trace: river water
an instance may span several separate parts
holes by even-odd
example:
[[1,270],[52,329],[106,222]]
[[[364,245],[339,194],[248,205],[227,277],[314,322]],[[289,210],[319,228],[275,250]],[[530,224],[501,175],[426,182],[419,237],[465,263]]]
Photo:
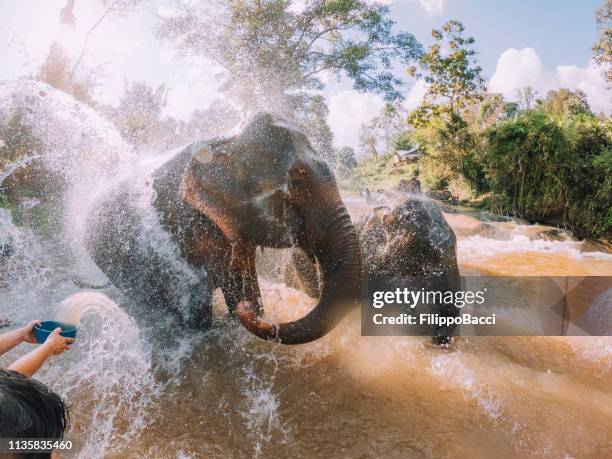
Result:
[[[260,341],[226,320],[221,298],[216,299],[217,327],[209,332],[191,332],[172,320],[151,323],[92,293],[76,312],[64,304],[64,314],[82,322],[74,348],[47,365],[37,376],[67,399],[72,409],[71,437],[78,439],[81,457],[354,457],[550,457],[597,458],[612,457],[612,337],[461,337],[448,352],[430,347],[427,339],[414,337],[361,337],[358,310],[326,337],[309,345],[290,347]],[[612,256],[602,247],[576,241],[549,228],[512,222],[481,222],[482,215],[449,212],[445,215],[458,237],[458,259],[463,274],[545,275],[612,275]],[[65,296],[79,291],[74,275],[96,280],[93,268],[62,241],[44,242],[26,229],[13,226],[6,212],[0,214],[2,228],[15,242],[16,252],[2,268],[1,313],[16,323],[52,316]],[[295,290],[274,282],[261,280],[266,312],[279,318],[299,317],[313,305],[313,300]],[[112,286],[99,290],[120,304],[126,301]],[[3,366],[27,350],[25,346],[0,359]],[[354,215],[364,210],[363,202],[347,199]]]

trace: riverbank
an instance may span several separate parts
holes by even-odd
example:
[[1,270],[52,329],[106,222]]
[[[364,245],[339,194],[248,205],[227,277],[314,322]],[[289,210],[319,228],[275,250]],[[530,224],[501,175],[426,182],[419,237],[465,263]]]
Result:
[[[353,170],[350,176],[339,180],[341,187],[351,193],[362,194],[370,193],[389,194],[405,193],[414,189],[415,185],[426,195],[435,199],[446,212],[474,213],[488,220],[511,220],[526,225],[539,225],[548,227],[551,233],[558,232],[565,232],[577,240],[583,240],[595,245],[606,251],[612,251],[612,233],[608,232],[601,235],[594,236],[592,231],[585,231],[584,227],[576,228],[569,224],[567,220],[559,216],[555,217],[547,216],[540,218],[525,218],[502,212],[500,207],[493,203],[497,200],[491,191],[476,195],[460,183],[450,183],[445,188],[437,189],[429,187],[430,179],[422,174],[418,162],[411,164],[395,165],[393,155],[385,155],[375,159],[362,160]],[[606,220],[606,216],[602,214],[601,219]]]

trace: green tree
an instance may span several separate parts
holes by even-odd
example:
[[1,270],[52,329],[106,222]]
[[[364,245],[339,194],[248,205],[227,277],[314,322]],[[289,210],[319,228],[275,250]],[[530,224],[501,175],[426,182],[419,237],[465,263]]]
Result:
[[483,160],[493,194],[492,202],[493,210],[499,212],[538,221],[545,219],[564,219],[571,192],[568,178],[575,172],[577,164],[566,135],[561,126],[544,113],[536,110],[530,110],[519,114],[515,119],[503,121],[490,128],[486,134],[486,144],[483,154]]
[[379,155],[378,146],[382,144],[383,154],[389,154],[394,148],[398,138],[408,127],[405,121],[406,113],[399,103],[386,103],[382,108],[377,116],[371,119],[369,123],[363,125],[360,138],[362,149],[366,151],[376,159]]
[[577,166],[573,175],[568,178],[571,191],[571,198],[568,211],[568,224],[576,235],[584,237],[590,236],[612,238],[612,125],[609,120],[600,120],[591,114],[582,113],[573,117],[565,123],[565,128],[572,151],[576,158]]
[[517,95],[519,107],[522,110],[528,110],[534,107],[537,97],[537,92],[530,85],[525,87],[517,90]]
[[293,96],[306,90],[321,90],[324,86],[322,76],[329,73],[348,77],[356,90],[379,93],[389,100],[401,98],[403,81],[393,73],[393,61],[409,64],[421,54],[421,47],[412,34],[393,31],[393,21],[389,19],[389,8],[379,3],[362,0],[306,0],[300,3],[286,0],[221,0],[216,2],[203,2],[177,1],[180,7],[173,13],[162,18],[157,33],[161,38],[173,40],[183,52],[202,55],[212,59],[227,70],[227,79],[224,89],[229,92],[248,109],[266,108],[290,114],[301,98]]
[[370,123],[362,125],[360,131],[359,137],[359,141],[360,147],[365,154],[371,156],[374,160],[378,160],[377,140],[375,124],[371,121]]
[[166,90],[164,86],[153,88],[142,82],[127,83],[122,97],[117,108],[113,110],[111,118],[124,139],[137,148],[155,143],[160,140],[162,133],[160,128],[161,114],[166,102]]
[[461,22],[452,20],[444,24],[441,30],[432,29],[432,35],[434,42],[421,57],[419,63],[420,69],[414,66],[408,69],[410,75],[422,76],[429,85],[421,104],[410,116],[409,120],[411,124],[416,125],[427,123],[432,116],[446,116],[450,118],[453,113],[458,113],[470,104],[481,99],[484,88],[484,80],[481,76],[481,67],[477,65],[476,56],[477,52],[474,48],[475,38],[463,36],[465,29]]
[[566,119],[579,114],[592,114],[588,103],[586,94],[580,90],[574,91],[563,88],[555,91],[553,90],[548,92],[546,98],[542,100],[538,100],[537,107],[543,111],[558,119]]
[[398,150],[409,150],[413,148],[417,143],[414,139],[414,134],[409,130],[405,129],[396,137],[394,148]]
[[486,140],[482,155],[482,160],[491,185],[491,201],[493,210],[500,213],[520,216],[533,221],[553,223],[570,228],[577,236],[612,237],[612,131],[609,120],[600,120],[592,114],[581,113],[562,118],[554,117],[539,108],[522,112],[515,118],[498,123],[486,131]]
[[479,131],[477,122],[471,124],[467,121],[480,118],[475,107],[482,101],[485,87],[480,68],[477,63],[474,37],[464,37],[465,29],[460,22],[452,20],[444,24],[441,30],[432,30],[433,42],[420,59],[420,69],[413,67],[409,69],[409,74],[423,76],[429,85],[422,102],[408,117],[408,121],[415,129],[414,135],[417,140],[426,150],[429,155],[421,160],[424,180],[427,186],[436,187],[451,185],[458,193],[466,197],[474,190],[481,191],[486,188],[486,181],[478,160]]
[[416,129],[414,135],[419,144],[426,146],[427,154],[420,162],[425,183],[430,188],[440,189],[448,187],[454,194],[466,199],[474,193],[478,194],[488,190],[488,183],[480,159],[481,128],[476,124],[469,124],[464,117],[452,111],[448,117],[432,117],[428,123]]
[[336,155],[333,134],[328,123],[329,110],[322,95],[316,95],[306,98],[303,108],[299,112],[294,115],[295,120],[299,126],[306,132],[316,152],[323,158],[333,165],[336,160]]
[[612,0],[605,0],[605,3],[596,11],[596,20],[599,32],[599,40],[593,48],[594,60],[604,67],[604,76],[607,82],[612,82]]
[[471,128],[475,132],[485,129],[500,121],[514,116],[518,110],[518,104],[506,101],[501,94],[489,93],[484,93],[481,100],[475,101],[463,110],[462,117]]
[[386,103],[379,116],[375,118],[375,124],[379,138],[383,141],[385,153],[390,153],[401,133],[406,130],[407,126],[405,119],[406,119],[406,114],[401,105],[397,104]]
[[345,146],[338,150],[336,157],[336,163],[337,169],[343,178],[349,177],[351,173],[358,165],[353,148]]

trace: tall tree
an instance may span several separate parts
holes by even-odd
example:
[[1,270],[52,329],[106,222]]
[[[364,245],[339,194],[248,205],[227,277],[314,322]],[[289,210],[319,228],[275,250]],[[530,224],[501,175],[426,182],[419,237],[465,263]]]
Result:
[[597,62],[603,66],[604,70],[604,76],[609,84],[612,80],[612,0],[605,0],[605,3],[596,11],[596,20],[599,31],[599,39],[595,46],[593,47],[594,57]]
[[226,89],[248,109],[271,108],[281,112],[291,111],[297,99],[293,96],[306,90],[319,90],[324,87],[323,74],[344,75],[352,80],[355,89],[382,94],[388,101],[400,98],[404,82],[392,72],[393,61],[398,61],[407,65],[420,56],[421,48],[414,36],[408,33],[393,31],[394,22],[389,19],[389,8],[380,3],[363,0],[219,0],[199,3],[183,0],[176,0],[177,6],[172,13],[162,17],[158,30],[159,37],[174,40],[183,52],[205,56],[212,59],[227,70]]
[[552,116],[561,119],[565,119],[580,114],[592,114],[588,103],[586,94],[582,91],[578,90],[574,91],[564,88],[557,90],[552,90],[548,92],[546,98],[538,101],[538,108],[539,108]]
[[481,75],[482,68],[477,64],[476,51],[473,46],[475,42],[474,37],[464,37],[464,24],[454,19],[444,24],[441,30],[432,29],[433,44],[429,46],[419,61],[419,68],[413,66],[408,69],[409,73],[414,76],[423,76],[428,85],[422,104],[411,116],[411,122],[416,123],[427,122],[430,116],[457,113],[476,100],[480,99],[485,88],[484,81]]
[[337,168],[340,173],[341,177],[346,177],[350,176],[351,171],[358,165],[353,148],[345,146],[338,150],[336,157],[336,162]]
[[360,147],[366,154],[372,156],[376,161],[378,158],[377,143],[377,139],[375,131],[375,125],[371,122],[368,124],[363,124],[361,127],[359,138]]
[[451,20],[444,24],[441,30],[432,30],[432,36],[434,40],[420,60],[420,69],[410,68],[409,73],[419,75],[423,72],[425,80],[429,85],[421,105],[409,114],[408,121],[415,129],[415,137],[429,154],[422,162],[425,177],[429,177],[430,186],[447,186],[454,182],[461,182],[460,187],[479,191],[485,186],[484,175],[476,157],[478,137],[476,133],[467,121],[476,117],[475,107],[482,101],[485,87],[480,68],[477,63],[474,37],[464,37],[464,27],[459,21]]
[[163,85],[154,89],[141,82],[126,83],[123,96],[117,108],[113,111],[112,118],[119,131],[125,139],[137,148],[152,144],[160,138],[160,118],[162,110],[166,103],[165,99],[166,91]]
[[396,146],[396,142],[400,135],[407,130],[406,117],[406,113],[400,103],[386,103],[382,108],[379,114],[371,119],[369,123],[362,125],[360,136],[360,144],[362,149],[368,154],[377,159],[379,154],[378,147],[382,148],[382,154],[390,153]]
[[336,160],[336,155],[333,134],[328,122],[329,110],[322,95],[316,95],[311,97],[306,98],[306,104],[301,112],[295,115],[301,128],[305,130],[309,137],[313,146],[319,155],[334,165]]
[[[37,75],[38,79],[54,87],[70,94],[82,102],[92,105],[92,100],[97,78],[103,65],[92,67],[84,66],[83,61],[87,53],[88,44],[91,36],[103,21],[110,17],[122,15],[127,13],[144,0],[95,0],[102,8],[102,13],[89,28],[82,44],[82,48],[78,56],[70,56],[58,41],[54,40],[51,44],[46,58]],[[66,0],[66,3],[59,13],[59,23],[64,27],[75,29],[77,23],[77,18],[74,12],[77,0]]]
[[385,153],[389,153],[395,145],[396,141],[399,136],[407,127],[405,120],[406,114],[401,105],[388,103],[382,108],[380,115],[373,119],[374,127],[379,139],[381,139],[384,145]]
[[521,110],[530,110],[534,105],[537,98],[537,92],[530,85],[525,87],[517,90],[516,93],[518,101],[519,106]]

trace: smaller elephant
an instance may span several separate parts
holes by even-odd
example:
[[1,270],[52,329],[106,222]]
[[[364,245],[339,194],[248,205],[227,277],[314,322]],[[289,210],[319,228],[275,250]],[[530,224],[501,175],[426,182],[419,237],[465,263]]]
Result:
[[[385,280],[406,278],[427,280],[428,288],[440,291],[457,291],[460,287],[460,280],[456,254],[456,237],[438,207],[429,200],[418,197],[410,197],[393,208],[382,206],[374,208],[372,212],[355,223],[360,237],[363,260],[363,275],[366,280]],[[443,345],[450,342],[455,327],[440,326],[434,329],[432,339],[434,344]],[[436,305],[438,315],[455,317],[459,310],[453,305]]]
[[[360,240],[364,281],[383,281],[408,279],[427,279],[428,288],[443,291],[457,291],[460,287],[460,280],[456,254],[456,237],[438,207],[428,199],[417,197],[411,197],[392,207],[382,206],[373,207],[371,211],[357,220],[355,224]],[[317,268],[302,251],[294,250],[284,272],[286,284],[302,291],[312,297],[318,297],[317,289],[319,285]],[[437,345],[447,345],[456,327],[439,327],[433,330],[432,342]],[[441,316],[457,316],[458,310],[452,305],[434,305]]]

